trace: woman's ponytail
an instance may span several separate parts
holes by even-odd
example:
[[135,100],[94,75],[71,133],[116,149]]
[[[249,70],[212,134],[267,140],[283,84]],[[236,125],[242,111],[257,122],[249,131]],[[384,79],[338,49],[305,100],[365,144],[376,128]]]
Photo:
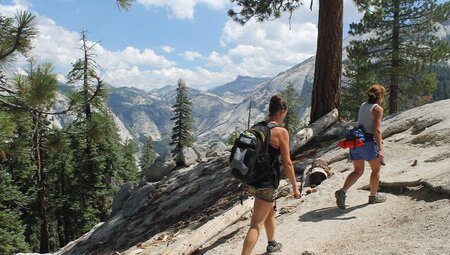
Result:
[[368,103],[380,103],[385,94],[385,89],[382,85],[378,84],[373,84],[369,89],[367,93],[368,101]]
[[269,115],[272,116],[276,115],[279,111],[288,109],[287,108],[287,102],[285,99],[278,95],[275,95],[270,98],[269,109]]

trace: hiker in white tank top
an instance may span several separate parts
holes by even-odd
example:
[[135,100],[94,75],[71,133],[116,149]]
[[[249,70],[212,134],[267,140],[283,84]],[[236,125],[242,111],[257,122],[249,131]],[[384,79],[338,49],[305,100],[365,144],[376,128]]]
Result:
[[373,103],[364,102],[360,107],[358,115],[358,119],[357,124],[358,126],[362,126],[364,128],[365,132],[373,135],[374,133],[374,129],[373,110],[379,104]]
[[377,193],[378,189],[380,177],[381,163],[384,163],[384,154],[382,137],[381,124],[384,109],[380,105],[384,98],[385,88],[378,84],[373,84],[367,92],[368,100],[361,105],[359,111],[357,125],[363,127],[366,134],[365,141],[363,146],[350,149],[349,154],[349,159],[353,161],[354,171],[348,175],[342,188],[335,192],[336,202],[337,206],[342,209],[346,209],[345,200],[347,191],[363,174],[365,161],[368,161],[372,171],[370,178],[370,187],[369,204],[386,202],[386,196]]

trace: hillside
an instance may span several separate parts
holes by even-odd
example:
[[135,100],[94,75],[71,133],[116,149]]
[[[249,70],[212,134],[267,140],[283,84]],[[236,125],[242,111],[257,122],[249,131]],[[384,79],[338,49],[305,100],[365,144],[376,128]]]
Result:
[[[328,162],[335,174],[318,186],[317,191],[298,200],[281,196],[277,201],[277,240],[284,243],[283,254],[300,254],[308,250],[312,254],[450,254],[450,246],[446,237],[450,236],[450,229],[446,226],[450,219],[450,100],[444,100],[387,117],[383,122],[383,134],[386,151],[386,166],[382,169],[381,190],[389,199],[385,204],[367,205],[368,191],[359,189],[368,183],[370,171],[366,168],[365,174],[348,193],[346,210],[338,209],[335,204],[333,192],[341,187],[352,166],[347,160],[347,151],[337,148],[335,139],[329,138],[342,136],[346,126],[338,123],[304,149],[300,155],[294,155],[296,169],[304,168],[315,158],[320,158]],[[106,222],[99,225],[88,234],[68,245],[55,254],[163,254],[176,242],[192,235],[199,228],[220,218],[224,213],[251,205],[252,200],[245,200],[243,206],[239,202],[238,184],[227,171],[227,152],[216,157],[204,159],[199,163],[188,168],[176,169],[160,182],[137,184],[128,197],[123,208]],[[249,223],[249,211],[236,222],[200,247],[196,254],[238,254]],[[263,230],[254,254],[264,254],[266,244]]]

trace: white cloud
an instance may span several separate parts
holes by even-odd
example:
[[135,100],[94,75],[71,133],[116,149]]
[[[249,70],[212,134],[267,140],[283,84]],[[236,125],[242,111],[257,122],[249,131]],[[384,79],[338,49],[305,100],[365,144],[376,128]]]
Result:
[[[291,27],[289,27],[289,22],[285,17],[278,20],[261,23],[254,20],[249,21],[246,25],[242,26],[232,21],[226,22],[221,38],[221,46],[230,48],[230,50],[222,56],[214,56],[214,59],[225,58],[232,59],[232,66],[224,67],[231,70],[235,70],[238,74],[254,76],[272,76],[303,61],[309,57],[315,55],[317,32],[317,26],[311,22],[297,22],[294,16],[291,21]],[[298,9],[298,16],[307,15],[312,15],[310,11]]]
[[172,47],[168,46],[161,46],[161,48],[163,51],[167,53],[171,53],[175,51],[176,50]]
[[233,65],[233,62],[231,58],[227,56],[222,55],[215,51],[214,51],[207,57],[208,65],[213,66],[228,66]]
[[178,19],[193,19],[194,15],[194,10],[196,5],[201,4],[207,5],[209,7],[217,10],[222,9],[228,5],[228,0],[137,0],[137,2],[149,8],[154,7],[164,7],[170,10],[170,15]]
[[122,86],[131,86],[146,90],[171,84],[171,85],[175,85],[180,78],[186,81],[187,84],[191,87],[197,88],[202,87],[210,87],[214,85],[226,83],[235,78],[233,75],[229,75],[223,72],[213,72],[201,67],[197,67],[193,69],[186,69],[175,67],[164,68],[152,70],[143,70],[137,66],[133,66],[132,68],[120,68],[109,71],[105,74],[107,81],[113,80],[114,81]]
[[199,52],[193,51],[186,51],[182,54],[181,54],[186,60],[190,61],[194,61],[198,58],[202,58],[202,56]]
[[101,66],[114,67],[121,66],[129,67],[135,65],[144,65],[151,68],[169,67],[175,64],[175,62],[167,60],[165,57],[157,55],[154,51],[150,49],[146,49],[142,51],[133,47],[126,47],[124,50],[113,52],[106,49],[99,44],[97,44],[94,49],[97,56],[97,61]]

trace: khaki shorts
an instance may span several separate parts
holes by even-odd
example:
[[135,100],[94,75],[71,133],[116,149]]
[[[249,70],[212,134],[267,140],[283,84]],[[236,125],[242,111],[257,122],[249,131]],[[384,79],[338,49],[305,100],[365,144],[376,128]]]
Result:
[[247,185],[245,185],[246,192],[250,195],[270,203],[274,202],[276,198],[277,189],[273,188],[257,188]]

